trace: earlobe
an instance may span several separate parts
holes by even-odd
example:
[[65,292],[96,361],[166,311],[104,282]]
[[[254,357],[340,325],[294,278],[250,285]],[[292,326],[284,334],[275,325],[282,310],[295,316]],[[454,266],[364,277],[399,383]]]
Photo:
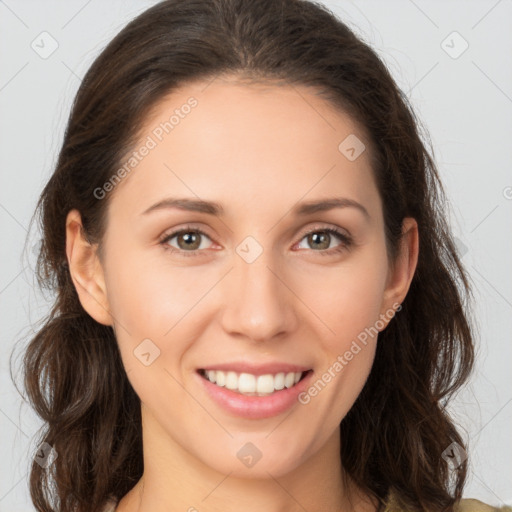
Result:
[[81,303],[83,307],[91,317],[101,324],[111,326],[112,322],[107,296],[103,269],[97,253],[97,245],[89,242],[85,236],[80,213],[76,209],[69,212],[66,219],[66,253],[70,274]]
[[407,294],[417,266],[419,250],[419,234],[417,222],[413,217],[408,217],[404,219],[402,226],[402,238],[400,246],[400,251],[394,266],[392,266],[388,280],[387,286],[384,292],[383,309],[382,314],[389,314],[391,309],[396,309],[395,305],[402,304]]

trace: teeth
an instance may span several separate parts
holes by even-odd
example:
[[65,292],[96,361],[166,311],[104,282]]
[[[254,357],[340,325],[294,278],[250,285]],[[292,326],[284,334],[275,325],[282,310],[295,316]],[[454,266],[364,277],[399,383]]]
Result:
[[239,374],[232,371],[227,372],[215,370],[209,370],[202,373],[211,382],[217,385],[243,394],[250,395],[265,396],[273,393],[274,391],[292,387],[294,384],[298,383],[302,376],[302,372],[279,373],[274,375],[268,374],[257,376],[247,373],[243,373]]
[[224,386],[226,381],[226,377],[224,372],[222,372],[222,375],[217,375],[217,372],[213,371],[209,371],[209,375],[208,376],[210,381],[215,382],[220,386]]
[[285,387],[289,388],[294,385],[294,380],[295,376],[294,373],[287,373],[285,377]]
[[227,389],[236,390],[238,386],[238,377],[236,373],[231,371],[227,373],[225,377],[225,386]]
[[273,377],[274,383],[273,385],[275,390],[280,390],[284,389],[285,385],[285,374],[283,373],[279,373]]

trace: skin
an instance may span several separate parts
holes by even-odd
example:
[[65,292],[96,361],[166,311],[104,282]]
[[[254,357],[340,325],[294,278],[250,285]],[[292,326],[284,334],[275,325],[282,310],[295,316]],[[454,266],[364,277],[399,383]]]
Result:
[[[197,380],[196,368],[236,360],[263,362],[278,361],[307,365],[318,379],[348,349],[355,338],[405,299],[417,264],[418,230],[414,218],[404,219],[401,255],[394,266],[387,260],[381,200],[370,167],[368,149],[352,162],[337,147],[350,133],[365,141],[365,133],[349,118],[306,87],[244,84],[220,77],[208,85],[200,81],[172,92],[146,120],[139,147],[151,131],[193,95],[199,102],[111,193],[102,257],[82,236],[80,213],[73,209],[67,216],[67,255],[73,280],[83,307],[97,322],[114,326],[127,376],[142,402],[144,476],[120,502],[117,512],[228,511],[376,510],[376,504],[350,481],[345,486],[339,454],[339,424],[359,395],[371,370],[378,336],[369,337],[367,344],[307,405],[296,403],[290,410],[271,418],[252,420],[230,415],[211,400]],[[144,216],[141,212],[170,195],[220,202],[225,210],[223,217],[164,208]],[[194,257],[170,252],[159,241],[161,236],[189,224],[206,232]],[[335,196],[350,198],[363,204],[369,214],[369,220],[356,208],[346,207],[299,217],[289,213],[296,203]],[[331,251],[344,243],[334,235],[318,248],[304,233],[316,227],[318,232],[331,226],[353,236],[353,244],[336,253]],[[253,236],[264,252],[250,264],[236,253],[236,248],[247,236]],[[160,349],[160,355],[147,367],[132,352],[147,337]],[[235,454],[249,441],[261,451],[263,457],[251,468],[242,464]],[[180,237],[174,237],[166,246],[191,252]]]

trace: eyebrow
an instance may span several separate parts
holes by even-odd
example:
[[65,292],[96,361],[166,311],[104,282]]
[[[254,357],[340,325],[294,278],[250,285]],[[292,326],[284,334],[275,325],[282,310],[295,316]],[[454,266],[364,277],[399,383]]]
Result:
[[[204,213],[219,217],[224,215],[224,209],[219,203],[211,201],[207,201],[199,199],[179,198],[165,198],[146,209],[141,215],[145,215],[158,210],[175,208],[180,210]],[[343,208],[352,207],[358,209],[369,221],[370,215],[365,207],[357,201],[349,198],[336,197],[334,198],[329,198],[300,203],[292,209],[292,214],[298,216],[307,216],[318,212],[331,210],[337,208]]]

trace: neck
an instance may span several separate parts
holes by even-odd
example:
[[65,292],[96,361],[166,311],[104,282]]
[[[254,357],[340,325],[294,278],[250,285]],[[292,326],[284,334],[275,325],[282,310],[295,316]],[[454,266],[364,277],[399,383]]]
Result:
[[143,408],[144,473],[140,480],[119,503],[116,512],[210,512],[228,512],[242,510],[246,512],[301,512],[312,510],[321,510],[325,512],[374,512],[377,508],[356,487],[344,472],[341,463],[339,429],[335,431],[322,448],[284,475],[273,475],[268,471],[258,478],[238,477],[235,468],[232,472],[222,473],[204,464],[161,430],[155,419]]

